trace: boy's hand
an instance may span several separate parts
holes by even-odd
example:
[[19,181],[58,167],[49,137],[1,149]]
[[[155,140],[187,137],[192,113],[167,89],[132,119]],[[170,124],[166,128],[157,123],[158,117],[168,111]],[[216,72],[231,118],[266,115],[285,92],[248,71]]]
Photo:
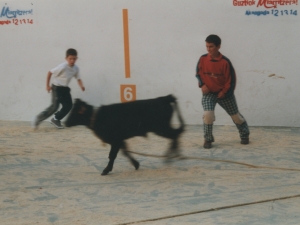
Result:
[[83,92],[84,90],[85,92],[85,88],[81,79],[79,79],[77,81],[79,86]]
[[206,85],[204,85],[200,88],[202,89],[202,93],[204,94],[208,94],[210,91]]
[[46,88],[46,89],[50,94],[51,89],[52,90],[51,86],[48,85]]
[[225,97],[225,93],[223,93],[222,91],[218,93],[218,98],[221,99]]
[[50,80],[52,75],[53,74],[49,71],[47,75],[46,82],[46,89],[50,94],[50,92],[52,89],[50,85]]

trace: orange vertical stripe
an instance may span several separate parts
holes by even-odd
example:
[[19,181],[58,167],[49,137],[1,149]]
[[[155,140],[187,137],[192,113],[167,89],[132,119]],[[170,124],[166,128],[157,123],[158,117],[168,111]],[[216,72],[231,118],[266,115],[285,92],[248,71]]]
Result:
[[128,20],[128,11],[127,9],[123,9],[123,23],[124,41],[124,49],[125,67],[125,76],[126,78],[130,78],[130,61],[129,44],[129,37]]

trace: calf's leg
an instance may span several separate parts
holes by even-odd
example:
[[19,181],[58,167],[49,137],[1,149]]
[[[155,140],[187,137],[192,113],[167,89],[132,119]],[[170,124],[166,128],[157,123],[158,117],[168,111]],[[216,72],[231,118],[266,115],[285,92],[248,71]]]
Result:
[[178,138],[176,138],[172,139],[172,142],[171,142],[169,150],[166,155],[168,157],[176,157],[180,155],[178,148]]
[[108,164],[101,174],[102,175],[107,175],[111,170],[112,172],[114,161],[116,158],[120,148],[120,144],[113,143],[112,145],[111,143],[111,149],[109,155],[109,162]]
[[137,170],[138,170],[140,165],[138,161],[135,160],[127,150],[127,146],[125,142],[124,141],[121,147],[123,154],[127,157],[128,157],[131,162],[135,168]]
[[163,137],[168,138],[172,140],[170,147],[166,155],[168,157],[175,157],[179,155],[178,147],[179,145],[178,139],[183,130],[182,128],[176,129],[173,128],[168,124],[161,127],[160,127],[159,131],[155,132],[158,135]]

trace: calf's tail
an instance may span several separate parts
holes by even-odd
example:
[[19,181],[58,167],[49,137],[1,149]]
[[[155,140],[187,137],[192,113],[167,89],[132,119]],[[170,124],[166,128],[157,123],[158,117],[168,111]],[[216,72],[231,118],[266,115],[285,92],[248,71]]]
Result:
[[175,111],[177,114],[178,119],[180,123],[180,127],[177,129],[179,134],[183,132],[184,130],[185,124],[180,111],[176,98],[172,95],[168,95],[167,97],[170,103],[173,103],[173,107]]

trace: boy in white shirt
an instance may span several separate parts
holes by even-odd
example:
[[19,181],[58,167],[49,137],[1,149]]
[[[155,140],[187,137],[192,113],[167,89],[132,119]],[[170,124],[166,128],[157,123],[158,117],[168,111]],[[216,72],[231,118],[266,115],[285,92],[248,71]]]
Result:
[[[79,68],[75,64],[77,57],[77,51],[74,49],[68,49],[66,52],[66,62],[59,65],[48,72],[46,82],[46,89],[49,93],[52,89],[52,100],[51,105],[42,112],[36,116],[32,123],[33,128],[36,129],[41,122],[49,117],[54,113],[54,117],[51,119],[51,123],[55,126],[60,129],[65,128],[61,124],[60,120],[64,118],[68,114],[72,107],[72,98],[70,93],[71,89],[68,86],[70,81],[73,77],[77,79],[78,84],[84,92],[85,88],[80,77],[79,72]],[[61,103],[62,107],[60,111],[56,111]],[[51,76],[53,77],[52,83],[51,87],[50,85]]]

